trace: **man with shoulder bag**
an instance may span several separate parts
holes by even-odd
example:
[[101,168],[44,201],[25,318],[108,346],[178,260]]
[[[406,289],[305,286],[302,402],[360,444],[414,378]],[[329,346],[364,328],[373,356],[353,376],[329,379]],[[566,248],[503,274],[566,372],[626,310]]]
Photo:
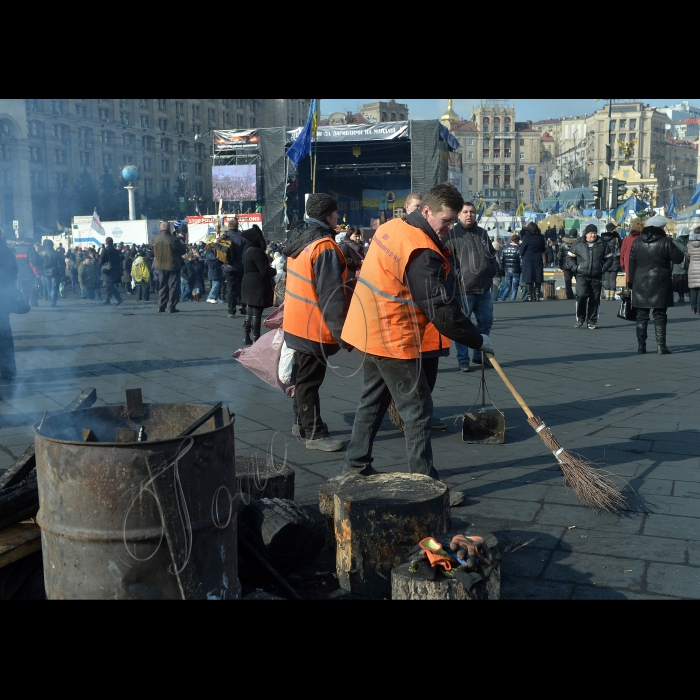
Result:
[[117,306],[124,302],[116,287],[116,282],[122,278],[122,263],[120,253],[113,247],[113,239],[110,237],[105,237],[105,245],[101,252],[99,261],[100,269],[105,286],[106,298],[103,305],[111,305],[110,298],[114,296]]

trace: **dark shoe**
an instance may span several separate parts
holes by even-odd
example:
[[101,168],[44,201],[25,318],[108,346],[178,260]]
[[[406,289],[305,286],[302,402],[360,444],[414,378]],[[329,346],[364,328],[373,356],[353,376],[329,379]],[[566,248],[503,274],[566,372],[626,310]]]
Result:
[[179,313],[180,311],[180,310],[174,307],[169,309],[169,313]]
[[446,424],[432,414],[431,419],[431,429],[435,430],[439,430],[441,431],[446,430]]
[[116,306],[118,306],[122,304],[123,303],[123,299],[120,299],[120,300],[116,302]]
[[640,343],[638,346],[637,354],[645,354],[646,352],[646,344],[644,343]]
[[672,354],[672,353],[668,347],[667,347],[664,342],[663,344],[658,344],[657,347],[657,351],[659,355],[663,355]]
[[666,345],[666,321],[655,321],[655,336],[657,344],[657,350],[659,355],[672,354]]
[[459,365],[459,368],[460,372],[464,372],[465,373],[470,372],[470,368],[469,363],[464,363]]
[[370,465],[361,470],[344,467],[340,478],[345,477],[362,476],[366,477],[368,476],[379,475],[380,473]]
[[252,329],[252,317],[248,315],[245,319],[243,325],[245,333],[244,345],[249,346],[253,344],[253,342],[251,338],[250,333]]
[[254,314],[251,318],[251,332],[253,343],[255,343],[260,337],[261,329],[261,325],[262,319],[260,314]]
[[158,308],[158,312],[161,312],[162,313],[166,311],[166,309],[164,308]]
[[474,359],[471,361],[475,364],[477,364],[481,365],[483,363],[484,368],[492,368],[493,366],[487,358],[485,359],[482,358],[478,359]]
[[111,305],[110,301],[108,300],[103,302],[103,305]]
[[584,325],[584,321],[578,318],[574,326],[576,328],[580,328]]

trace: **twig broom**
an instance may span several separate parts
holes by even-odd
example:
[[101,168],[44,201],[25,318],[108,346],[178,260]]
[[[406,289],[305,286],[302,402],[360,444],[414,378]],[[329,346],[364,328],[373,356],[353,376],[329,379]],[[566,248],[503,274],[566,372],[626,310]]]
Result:
[[535,430],[549,450],[554,454],[563,472],[565,480],[575,492],[582,502],[598,511],[617,513],[626,505],[626,500],[612,479],[604,472],[594,469],[590,464],[575,457],[561,446],[542,420],[534,415],[492,354],[485,353],[493,366],[527,416],[528,422]]

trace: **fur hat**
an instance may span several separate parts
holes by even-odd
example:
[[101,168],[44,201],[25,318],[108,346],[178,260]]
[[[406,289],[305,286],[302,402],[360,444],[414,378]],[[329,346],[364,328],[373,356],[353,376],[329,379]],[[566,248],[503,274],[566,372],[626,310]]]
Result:
[[324,193],[317,193],[309,196],[306,207],[307,215],[312,218],[323,221],[334,212],[338,211],[338,205],[335,199]]
[[635,218],[630,225],[630,232],[641,232],[645,226],[645,221],[641,218]]
[[646,223],[646,227],[655,227],[662,228],[666,227],[668,223],[665,217],[657,215],[650,218]]

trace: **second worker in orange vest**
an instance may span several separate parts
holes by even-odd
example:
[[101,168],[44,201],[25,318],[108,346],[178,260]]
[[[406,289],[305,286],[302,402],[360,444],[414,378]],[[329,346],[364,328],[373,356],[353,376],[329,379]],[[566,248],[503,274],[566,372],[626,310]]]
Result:
[[455,300],[448,277],[450,266],[438,234],[452,226],[463,205],[462,195],[451,185],[439,184],[427,193],[419,209],[402,219],[393,219],[378,228],[365,258],[342,332],[342,340],[365,352],[363,392],[355,417],[351,439],[345,455],[344,473],[366,475],[377,473],[372,466],[372,448],[374,439],[392,398],[403,421],[409,472],[440,478],[434,466],[430,436],[433,405],[430,390],[421,366],[420,353],[426,328],[431,321],[438,332],[469,347],[494,353],[489,337],[479,333]]
[[351,346],[341,341],[341,332],[347,309],[347,299],[345,291],[346,271],[345,259],[334,239],[338,216],[337,201],[325,194],[318,193],[310,195],[307,201],[307,222],[294,230],[285,251],[287,272],[283,328],[286,345],[295,351],[295,382],[293,435],[304,440],[307,448],[325,451],[337,451],[343,448],[343,442],[330,438],[327,425],[321,420],[319,390],[325,376],[328,356],[335,354],[342,347],[351,350]]

